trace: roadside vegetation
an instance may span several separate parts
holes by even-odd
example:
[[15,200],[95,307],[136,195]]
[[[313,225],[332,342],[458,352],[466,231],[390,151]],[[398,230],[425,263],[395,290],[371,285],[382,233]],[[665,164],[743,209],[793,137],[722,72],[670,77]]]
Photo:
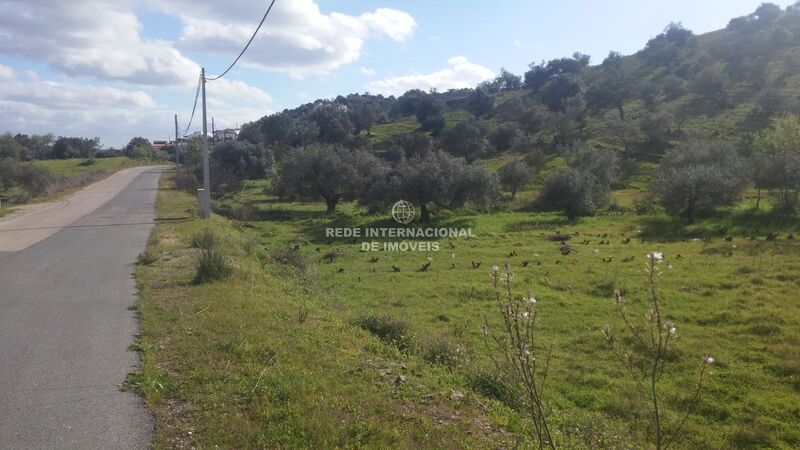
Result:
[[[533,64],[522,77],[506,71],[478,87],[441,93],[412,90],[397,98],[354,94],[315,102],[264,117],[243,127],[238,141],[218,144],[210,155],[215,215],[206,222],[197,218],[195,192],[203,175],[198,144],[188,146],[181,172],[163,176],[157,206],[160,220],[137,272],[140,291],[142,369],[130,377],[157,416],[157,447],[579,448],[797,448],[800,395],[800,310],[795,300],[800,281],[798,198],[800,191],[800,84],[797,78],[800,8],[763,4],[752,14],[731,20],[726,29],[698,36],[674,22],[633,55],[611,54],[594,67],[584,54]],[[475,237],[441,239],[439,251],[369,252],[361,250],[361,239],[328,237],[326,228],[397,227],[388,210],[400,198],[413,203],[420,227],[473,229]]]

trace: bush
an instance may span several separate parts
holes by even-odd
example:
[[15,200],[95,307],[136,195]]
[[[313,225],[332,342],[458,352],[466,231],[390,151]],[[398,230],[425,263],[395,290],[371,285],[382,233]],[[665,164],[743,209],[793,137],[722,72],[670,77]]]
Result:
[[429,345],[424,355],[424,360],[429,363],[434,364],[441,365],[449,369],[455,368],[460,363],[460,349],[455,345],[449,341],[444,339],[438,339]]
[[193,235],[191,239],[191,247],[204,250],[212,250],[216,246],[217,240],[216,236],[209,229],[204,231]]
[[518,409],[521,407],[520,400],[512,388],[509,387],[499,374],[490,372],[486,370],[479,370],[469,374],[467,380],[471,389],[477,393],[487,397],[495,399],[514,409]]
[[370,314],[355,321],[355,325],[369,332],[382,340],[395,346],[402,351],[406,351],[412,349],[413,337],[410,332],[408,323],[402,319],[398,319],[388,315],[377,316]]
[[212,249],[202,249],[199,256],[197,269],[195,277],[193,281],[194,284],[201,284],[221,280],[227,278],[231,275],[233,270],[227,260],[219,251]]

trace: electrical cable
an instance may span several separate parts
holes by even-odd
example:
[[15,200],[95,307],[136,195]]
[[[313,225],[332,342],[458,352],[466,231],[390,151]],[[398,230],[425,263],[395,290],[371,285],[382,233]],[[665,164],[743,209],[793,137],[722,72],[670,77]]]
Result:
[[206,78],[206,81],[213,81],[221,78],[227,74],[236,64],[246,51],[258,33],[265,21],[276,1],[277,0],[272,0],[268,8],[255,31],[245,46],[236,58],[225,71],[221,74],[215,77],[210,78]]
[[181,133],[182,137],[186,137],[190,128],[195,114],[196,108],[198,101],[201,88],[202,79],[199,76],[198,83],[196,91],[196,94],[192,111],[189,121],[185,130]]

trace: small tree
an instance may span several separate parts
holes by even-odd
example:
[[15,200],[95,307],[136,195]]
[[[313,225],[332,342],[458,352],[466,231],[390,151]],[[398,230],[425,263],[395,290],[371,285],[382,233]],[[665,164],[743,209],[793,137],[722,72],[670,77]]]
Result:
[[494,95],[490,92],[488,88],[478,87],[471,92],[467,99],[466,104],[467,109],[473,113],[477,118],[491,113],[494,111],[495,103]]
[[792,212],[797,209],[800,192],[800,119],[796,116],[788,116],[776,120],[771,128],[758,133],[753,136],[753,147],[755,159],[755,177],[756,186],[759,190],[759,200],[761,189],[769,189],[776,200],[777,207],[784,212]]
[[675,356],[673,345],[678,336],[676,326],[668,320],[655,283],[656,276],[660,273],[660,265],[664,255],[659,252],[648,253],[647,271],[648,275],[647,288],[649,299],[649,311],[645,313],[646,323],[644,327],[637,324],[628,312],[620,290],[614,290],[614,298],[618,313],[631,337],[633,344],[624,349],[626,340],[616,340],[609,325],[603,326],[602,333],[617,359],[621,362],[635,384],[637,393],[648,403],[648,410],[655,434],[655,443],[658,450],[666,449],[670,446],[688,419],[691,412],[698,404],[707,366],[714,362],[714,357],[704,355],[700,360],[700,369],[696,387],[691,391],[688,410],[675,421],[669,435],[665,431],[667,417],[663,402],[663,395],[659,390],[659,383],[665,373],[666,366]]
[[441,145],[444,150],[451,155],[464,157],[468,161],[472,161],[483,156],[488,153],[489,147],[485,135],[485,131],[482,125],[473,119],[469,118],[458,123],[444,132],[441,138]]
[[562,210],[571,221],[580,216],[587,216],[592,214],[597,210],[607,205],[609,201],[609,191],[598,183],[597,179],[590,174],[582,172],[572,167],[564,167],[547,178],[536,200],[537,207],[547,210]]
[[459,208],[467,202],[471,202],[485,208],[493,205],[499,196],[499,185],[496,174],[481,166],[468,164],[463,158],[453,157],[442,151],[434,151],[423,156],[417,156],[403,160],[396,166],[392,179],[387,182],[396,187],[390,194],[406,200],[411,201],[420,207],[420,221],[427,222],[430,218],[429,205],[433,203],[442,208],[449,209]]
[[[242,141],[227,141],[216,145],[210,157],[211,180],[214,186],[213,193],[224,195],[239,190],[244,180],[268,178],[272,175],[273,155],[271,151],[261,146]],[[198,172],[202,169],[198,166]]]
[[370,156],[363,155],[338,145],[324,144],[314,144],[304,147],[300,147],[291,151],[282,163],[277,188],[278,194],[282,197],[290,199],[315,200],[320,199],[325,201],[328,213],[333,213],[340,200],[356,198],[360,178],[356,160],[361,158],[368,159]]
[[530,167],[522,161],[517,159],[509,161],[500,168],[499,177],[501,184],[507,189],[511,191],[512,198],[515,198],[517,193],[518,189],[527,183],[532,179],[532,172]]
[[693,223],[699,212],[734,203],[738,200],[750,181],[742,160],[738,155],[733,145],[725,141],[710,141],[692,140],[669,152],[662,160],[657,171],[658,175],[652,185],[652,189],[667,210],[674,213],[682,212],[689,223]]

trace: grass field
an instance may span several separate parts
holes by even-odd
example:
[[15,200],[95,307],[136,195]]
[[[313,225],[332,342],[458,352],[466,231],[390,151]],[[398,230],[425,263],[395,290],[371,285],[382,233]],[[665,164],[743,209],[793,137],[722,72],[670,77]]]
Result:
[[[470,226],[477,237],[441,240],[441,251],[363,253],[355,240],[325,238],[324,228],[394,226],[385,216],[368,216],[350,204],[334,216],[326,216],[322,204],[281,203],[264,194],[259,184],[220,204],[221,211],[249,220],[230,220],[218,215],[205,222],[195,219],[195,199],[173,189],[165,176],[157,203],[160,219],[148,249],[159,258],[154,264],[139,267],[142,371],[131,376],[129,384],[141,390],[157,417],[157,448],[184,446],[235,448],[252,447],[491,448],[533,445],[525,437],[526,419],[497,383],[480,334],[484,313],[494,329],[500,319],[490,286],[489,267],[509,261],[519,296],[530,287],[539,300],[542,334],[556,345],[547,397],[558,444],[566,448],[648,448],[649,430],[645,410],[625,372],[606,347],[599,329],[605,324],[620,328],[610,293],[619,286],[637,314],[645,312],[645,254],[656,249],[666,254],[659,285],[666,316],[677,324],[679,339],[661,386],[669,419],[685,407],[703,355],[716,357],[699,403],[674,448],[797,448],[800,444],[800,308],[796,295],[800,282],[800,246],[788,234],[798,232],[797,223],[743,206],[725,210],[690,227],[664,216],[613,215],[588,218],[569,224],[560,216],[511,210],[487,214],[436,214],[433,226]],[[211,229],[235,270],[231,279],[203,285],[192,285],[198,250],[191,248],[192,237]],[[570,234],[574,253],[564,257],[550,236],[556,231]],[[386,329],[401,330],[401,341],[382,340],[364,329],[386,336]],[[384,320],[385,328],[370,326],[370,317]],[[780,235],[774,241],[764,238],[771,231]],[[322,258],[335,252],[329,264]]]
[[32,161],[31,164],[47,169],[54,177],[69,177],[88,174],[96,172],[112,173],[129,166],[134,165],[132,160],[126,157],[112,157],[110,158],[99,158],[91,159],[95,162],[88,165],[87,159],[81,158],[66,159],[38,160]]

